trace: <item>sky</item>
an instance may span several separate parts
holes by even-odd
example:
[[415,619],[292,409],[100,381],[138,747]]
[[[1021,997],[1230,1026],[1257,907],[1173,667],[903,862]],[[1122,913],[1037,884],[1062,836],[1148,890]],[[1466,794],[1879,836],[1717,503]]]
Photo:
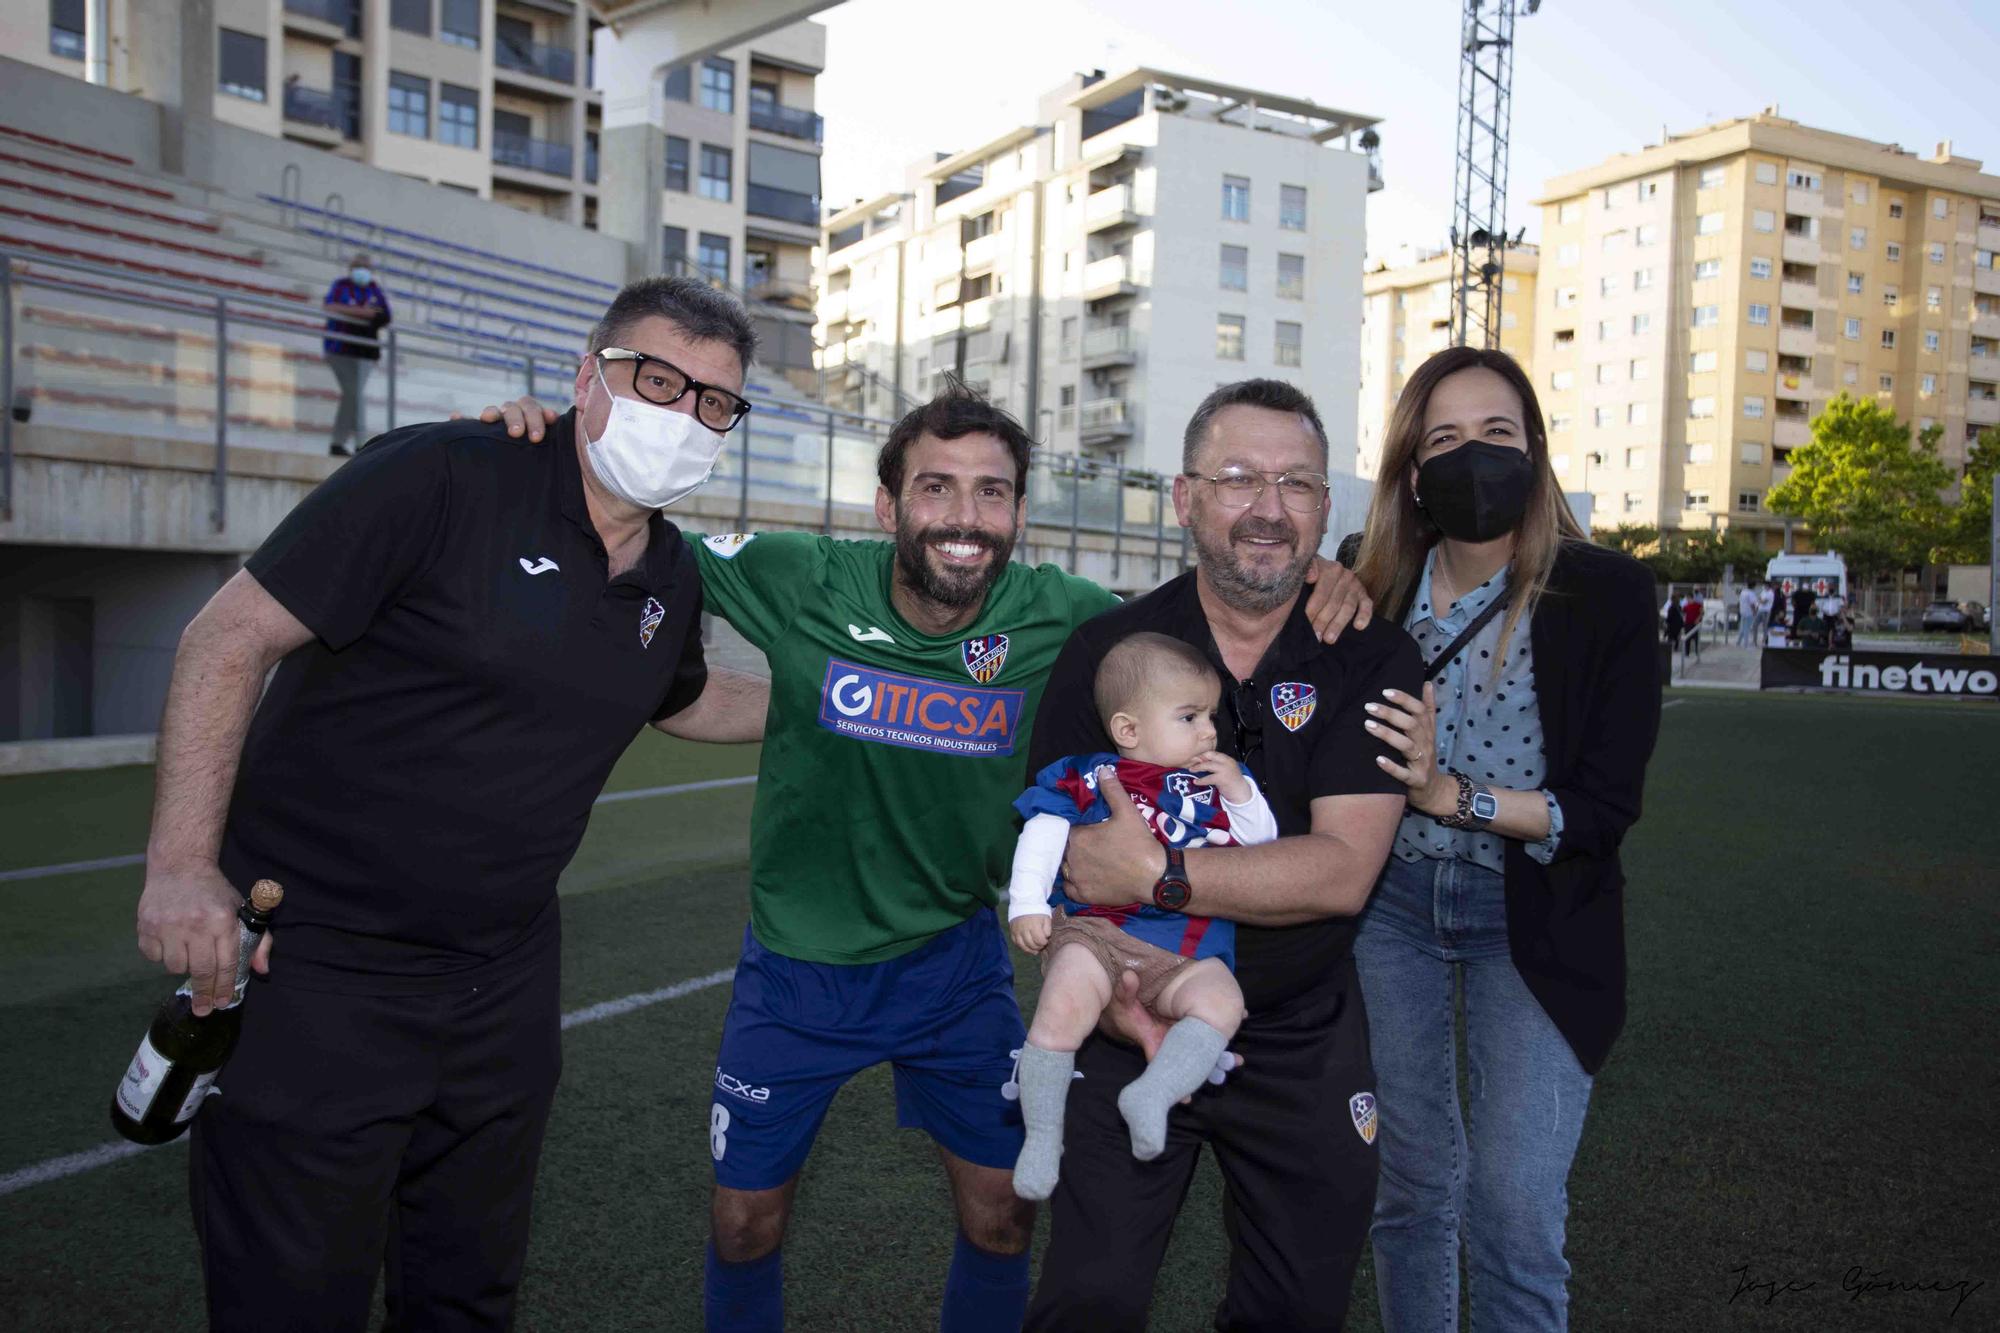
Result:
[[[1002,0],[848,0],[815,16],[827,29],[827,63],[815,95],[826,122],[823,197],[836,206],[902,187],[906,165],[939,151],[957,152],[1033,120],[1037,98],[1078,70],[1148,65],[1379,117],[1385,187],[1368,201],[1368,253],[1395,261],[1406,247],[1442,247],[1450,221],[1460,6],[1457,0],[1364,4],[1341,0]],[[1778,105],[1780,114],[1814,127],[1900,144],[1927,157],[1940,139],[2000,175],[2000,0],[1940,0],[1919,4],[1818,0],[1809,7],[1763,0],[1546,0],[1538,14],[1517,19],[1508,202],[1511,225],[1538,234],[1539,211],[1530,204],[1548,179],[1660,141],[1663,128],[1678,132]]]

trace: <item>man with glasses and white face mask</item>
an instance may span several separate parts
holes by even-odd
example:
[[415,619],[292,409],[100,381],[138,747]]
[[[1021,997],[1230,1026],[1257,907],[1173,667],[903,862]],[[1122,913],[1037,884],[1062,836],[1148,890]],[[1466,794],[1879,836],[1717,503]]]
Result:
[[527,1242],[534,1171],[560,1068],[558,876],[575,851],[609,772],[641,726],[709,742],[760,739],[769,691],[759,678],[706,669],[698,631],[702,589],[692,549],[659,510],[699,487],[747,405],[739,395],[755,338],[742,307],[696,282],[666,277],[626,287],[598,324],[575,380],[576,407],[549,428],[555,449],[508,441],[503,430],[467,420],[412,426],[382,435],[305,499],[191,623],[182,638],[160,736],[156,803],[137,933],[145,956],[192,977],[197,1014],[232,1001],[240,888],[265,875],[286,886],[285,914],[252,962],[260,977],[229,1066],[194,1120],[190,1174],[212,1329],[363,1329],[386,1258],[388,1318],[396,1328],[507,1328]]

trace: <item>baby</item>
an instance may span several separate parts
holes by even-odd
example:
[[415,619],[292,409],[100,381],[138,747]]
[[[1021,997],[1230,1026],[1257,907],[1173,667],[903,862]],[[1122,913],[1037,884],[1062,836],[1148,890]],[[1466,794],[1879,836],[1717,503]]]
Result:
[[1164,1150],[1169,1108],[1199,1088],[1219,1060],[1243,1017],[1243,997],[1233,975],[1234,923],[1161,909],[1150,901],[1110,907],[1073,904],[1055,884],[1071,825],[1097,823],[1110,815],[1098,792],[1099,772],[1110,767],[1156,837],[1175,848],[1263,843],[1276,838],[1275,818],[1247,770],[1215,749],[1220,680],[1200,651],[1166,635],[1138,632],[1116,643],[1101,663],[1093,688],[1097,711],[1119,753],[1072,756],[1047,766],[1015,804],[1027,821],[1016,847],[1009,892],[1010,934],[1020,949],[1042,955],[1044,982],[1016,1076],[1027,1136],[1012,1178],[1017,1196],[1048,1199],[1058,1179],[1066,1098],[1077,1049],[1097,1025],[1124,969],[1138,973],[1139,1001],[1171,1026],[1148,1069],[1117,1098],[1137,1159],[1152,1160]]

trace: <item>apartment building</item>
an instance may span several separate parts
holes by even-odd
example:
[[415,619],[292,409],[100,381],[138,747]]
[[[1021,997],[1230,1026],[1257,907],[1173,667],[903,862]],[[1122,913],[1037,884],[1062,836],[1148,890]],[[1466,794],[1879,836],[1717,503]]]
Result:
[[889,413],[898,393],[922,397],[949,371],[986,391],[1054,449],[1167,473],[1179,470],[1182,428],[1201,398],[1219,384],[1259,374],[1293,380],[1312,393],[1333,430],[1334,470],[1352,472],[1353,440],[1339,425],[1355,419],[1364,198],[1381,184],[1372,119],[1294,98],[1144,68],[1107,78],[1101,71],[1076,76],[1041,99],[1036,120],[967,150],[912,167],[903,190],[850,206],[827,219],[818,321],[830,399],[857,411]]
[[[1397,265],[1379,264],[1364,273],[1360,388],[1356,467],[1362,477],[1376,475],[1387,425],[1408,374],[1434,353],[1452,344],[1453,255],[1448,249],[1419,255],[1414,262]],[[1516,244],[1505,250],[1501,282],[1500,347],[1526,367],[1532,360],[1538,246]]]
[[1787,525],[1764,507],[1768,490],[1789,474],[1789,452],[1810,439],[1810,420],[1838,393],[1874,396],[1915,428],[1942,427],[1941,455],[1956,470],[1977,432],[2000,421],[2000,179],[1943,143],[1932,154],[1802,126],[1772,110],[1715,124],[1550,181],[1543,191],[1542,268],[1536,299],[1533,370],[1549,421],[1552,458],[1566,488],[1591,492],[1597,527],[1635,521],[1671,529],[1738,528],[1775,548]]

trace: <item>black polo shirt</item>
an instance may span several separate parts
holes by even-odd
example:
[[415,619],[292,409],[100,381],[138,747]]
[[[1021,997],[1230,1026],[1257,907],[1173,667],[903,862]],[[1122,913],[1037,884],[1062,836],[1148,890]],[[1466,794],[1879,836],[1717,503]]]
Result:
[[692,552],[674,525],[655,514],[641,562],[615,580],[587,511],[570,413],[538,444],[506,439],[503,428],[466,421],[411,426],[379,437],[299,504],[246,564],[250,574],[317,637],[280,664],[250,727],[226,824],[221,867],[239,888],[267,875],[285,886],[271,979],[310,988],[396,994],[469,985],[485,968],[536,961],[557,944],[556,886],[614,763],[646,721],[677,713],[700,694],[707,678],[699,636],[700,582]]
[[[1250,767],[1275,814],[1281,837],[1311,831],[1310,802],[1317,797],[1375,793],[1403,795],[1407,788],[1376,765],[1375,757],[1391,751],[1365,732],[1363,705],[1392,688],[1419,695],[1423,665],[1409,634],[1381,617],[1362,630],[1348,628],[1332,646],[1319,642],[1304,611],[1304,591],[1252,677],[1235,683],[1214,642],[1191,570],[1148,594],[1090,619],[1073,633],[1054,666],[1033,726],[1029,776],[1065,755],[1113,750],[1092,701],[1096,670],[1112,646],[1131,633],[1153,630],[1201,648],[1224,683],[1217,724],[1219,746]],[[1237,926],[1237,976],[1252,1015],[1264,1012],[1333,976],[1352,948],[1354,918],[1336,917],[1289,927]],[[1200,910],[1199,883],[1192,908]]]

